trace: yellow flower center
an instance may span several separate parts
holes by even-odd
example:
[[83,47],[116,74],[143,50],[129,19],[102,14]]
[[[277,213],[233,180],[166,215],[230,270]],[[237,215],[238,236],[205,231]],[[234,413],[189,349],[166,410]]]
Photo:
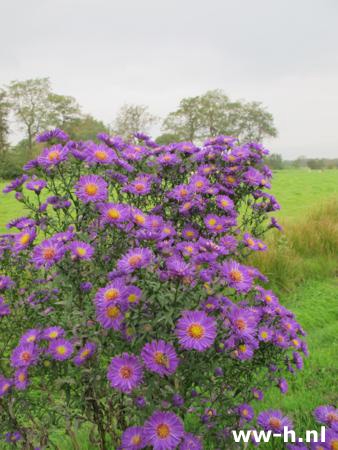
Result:
[[36,340],[36,336],[34,335],[30,336],[29,336],[26,341],[29,342],[34,342]]
[[80,256],[85,256],[86,254],[86,249],[82,247],[77,247],[76,249],[76,253]]
[[133,371],[131,367],[127,366],[122,366],[119,372],[121,377],[125,379],[129,379],[133,375]]
[[268,294],[265,298],[266,302],[271,302],[272,301],[272,297],[269,295]]
[[146,219],[145,218],[145,217],[139,214],[136,214],[135,216],[135,220],[137,223],[144,224]]
[[239,348],[239,350],[243,353],[245,353],[247,349],[246,345],[242,344],[244,345],[240,345]]
[[249,246],[253,246],[255,243],[253,239],[249,238],[248,237],[247,242],[249,245]]
[[187,252],[192,253],[193,252],[193,248],[190,246],[186,246],[185,249]]
[[107,316],[112,319],[116,319],[120,314],[120,309],[116,306],[111,306],[107,308]]
[[293,339],[292,342],[296,348],[297,347],[299,346],[299,341],[295,339]]
[[20,242],[23,246],[24,245],[28,243],[30,238],[30,234],[26,233],[20,238]]
[[156,427],[156,433],[158,438],[163,439],[167,438],[169,436],[170,432],[169,426],[166,424],[161,424]]
[[270,426],[276,429],[280,429],[281,425],[281,423],[280,419],[273,417],[271,417],[269,421]]
[[261,336],[263,339],[267,339],[268,337],[268,333],[266,331],[262,331],[264,332],[261,332]]
[[232,155],[230,155],[229,158],[230,161],[234,161],[236,158]]
[[95,152],[95,157],[100,160],[102,161],[107,160],[108,156],[107,152],[103,151],[99,151],[101,150]]
[[144,184],[140,183],[137,183],[135,186],[136,191],[140,192],[144,190],[145,188]]
[[104,298],[106,302],[113,300],[118,297],[119,293],[119,290],[115,288],[109,288],[104,294]]
[[265,185],[267,181],[264,179],[262,179],[261,182],[262,185]]
[[221,202],[222,206],[224,207],[228,206],[228,201],[223,199]]
[[249,410],[245,409],[242,411],[242,415],[246,417],[247,415],[248,417],[248,411]]
[[181,197],[183,197],[187,195],[188,193],[189,192],[185,189],[181,189],[180,192]]
[[241,331],[245,330],[246,328],[246,323],[243,319],[239,319],[235,321],[235,324],[237,328]]
[[238,270],[234,269],[230,271],[230,276],[231,280],[235,282],[239,282],[243,280],[243,274]]
[[88,196],[92,196],[96,195],[96,194],[98,190],[98,186],[96,184],[92,183],[87,183],[85,187],[85,191]]
[[165,366],[167,368],[169,368],[169,362],[168,357],[163,353],[164,352],[158,351],[154,353],[154,357],[155,361],[157,364]]
[[142,258],[142,256],[140,255],[134,255],[130,257],[128,261],[131,266],[135,266],[139,263],[141,262]]
[[131,303],[133,303],[137,301],[137,297],[136,294],[130,294],[128,297],[128,301]]
[[335,422],[338,422],[338,415],[336,413],[332,412],[330,413],[328,413],[327,418],[328,422],[331,424]]
[[60,152],[56,150],[55,151],[51,151],[48,155],[48,159],[51,161],[56,161],[60,159]]
[[80,355],[80,358],[83,359],[87,356],[88,356],[90,352],[87,348],[86,350],[83,350]]
[[214,226],[216,224],[216,220],[213,218],[208,221],[208,222],[210,226]]
[[338,439],[333,439],[330,444],[330,450],[338,450]]
[[49,333],[49,337],[53,339],[57,337],[58,336],[58,332],[56,331],[51,332]]
[[58,354],[59,353],[60,355],[64,355],[66,352],[67,351],[65,346],[61,345],[62,346],[58,346],[56,349]]
[[188,331],[189,336],[195,339],[200,339],[204,336],[205,332],[204,327],[199,324],[195,323],[194,323],[189,326]]
[[264,248],[264,244],[262,243],[258,243],[258,247],[261,249]]
[[213,304],[209,303],[205,305],[207,309],[212,309],[213,308]]
[[3,386],[2,391],[5,392],[9,389],[10,385],[11,384],[5,383]]
[[196,184],[195,184],[197,188],[199,188],[203,187],[204,183],[201,181],[197,181]]
[[194,232],[192,231],[187,231],[186,234],[188,237],[193,237],[194,236]]
[[25,374],[24,373],[20,373],[20,376],[19,374],[18,378],[20,382],[24,382],[25,380]]
[[22,352],[21,357],[22,360],[26,362],[29,362],[31,358],[31,353],[27,351],[23,351],[25,352]]
[[132,437],[131,443],[134,445],[139,445],[141,442],[141,437],[140,435],[136,435]]
[[226,179],[228,183],[234,183],[235,182],[235,178],[231,176],[227,176]]
[[117,210],[113,208],[110,208],[107,213],[108,217],[112,219],[119,219],[121,216],[120,212]]
[[49,260],[53,259],[56,253],[55,249],[52,247],[48,247],[50,248],[45,248],[43,251],[43,258],[47,260]]

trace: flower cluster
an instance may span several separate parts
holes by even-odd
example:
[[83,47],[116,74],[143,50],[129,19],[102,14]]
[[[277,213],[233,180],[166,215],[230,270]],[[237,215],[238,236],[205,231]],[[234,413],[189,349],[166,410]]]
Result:
[[[98,135],[100,143],[71,141],[58,129],[40,135],[37,141],[47,143],[40,156],[24,166],[28,173],[5,188],[5,192],[15,191],[18,199],[28,210],[27,216],[12,220],[7,226],[13,233],[0,236],[0,319],[7,337],[0,380],[0,394],[6,401],[17,395],[36,408],[36,391],[46,393],[50,409],[58,416],[60,392],[66,392],[65,408],[83,411],[81,417],[96,425],[102,448],[107,434],[115,436],[113,445],[137,450],[149,445],[156,449],[198,449],[210,441],[220,448],[226,448],[228,436],[224,429],[236,429],[254,417],[250,401],[262,398],[265,389],[275,385],[284,393],[288,390],[287,374],[301,369],[307,352],[303,331],[292,313],[280,304],[275,294],[265,286],[268,278],[245,262],[249,254],[266,250],[262,237],[270,227],[280,228],[275,219],[270,220],[268,213],[279,208],[277,201],[264,190],[270,187],[271,171],[262,163],[267,150],[255,143],[240,145],[235,138],[224,136],[208,139],[201,148],[187,141],[160,147],[146,135],[138,134],[127,142],[118,136]],[[288,421],[278,413],[258,416],[260,426],[278,429]],[[34,439],[27,415],[20,431],[25,440]],[[184,430],[184,418],[193,411],[198,425]],[[3,422],[8,431],[14,426],[10,415]]]

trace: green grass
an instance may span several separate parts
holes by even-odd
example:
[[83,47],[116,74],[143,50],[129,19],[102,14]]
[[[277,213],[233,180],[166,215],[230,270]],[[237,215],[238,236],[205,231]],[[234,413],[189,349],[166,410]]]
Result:
[[285,170],[275,171],[273,175],[271,192],[276,196],[277,200],[281,205],[281,210],[275,213],[275,216],[280,218],[297,219],[303,217],[311,207],[319,205],[329,197],[338,197],[338,169],[320,171],[314,170],[314,171],[303,169]]

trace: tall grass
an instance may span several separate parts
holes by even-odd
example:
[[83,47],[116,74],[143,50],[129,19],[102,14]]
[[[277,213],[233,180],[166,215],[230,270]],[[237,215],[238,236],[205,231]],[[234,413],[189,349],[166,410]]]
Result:
[[269,285],[279,293],[292,290],[298,285],[309,279],[314,280],[330,278],[338,274],[338,199],[334,198],[318,206],[309,212],[307,216],[298,221],[283,221],[284,232],[280,234],[277,230],[267,239],[268,251],[253,255],[250,259],[250,263],[256,267],[269,277]]

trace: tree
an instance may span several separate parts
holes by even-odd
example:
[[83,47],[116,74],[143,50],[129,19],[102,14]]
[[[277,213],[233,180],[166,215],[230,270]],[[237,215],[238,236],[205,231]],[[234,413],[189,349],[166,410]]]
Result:
[[121,136],[126,137],[136,132],[141,132],[145,133],[149,132],[151,126],[155,124],[158,120],[158,118],[150,113],[147,106],[139,105],[125,104],[119,110],[116,117],[113,122],[112,126],[113,128],[113,132]]
[[261,142],[266,136],[277,136],[277,131],[273,124],[273,118],[271,114],[265,110],[261,103],[257,102],[248,103],[241,101],[231,101],[227,95],[221,90],[211,90],[200,96],[182,99],[177,110],[169,114],[165,119],[162,127],[165,132],[179,135],[182,140],[194,140],[201,141],[211,135],[213,136],[222,134],[237,136],[241,141],[254,140]]
[[279,170],[284,168],[283,160],[282,159],[282,155],[273,153],[266,158],[266,162],[269,166],[270,168],[275,170]]
[[180,136],[170,133],[163,133],[155,139],[156,143],[159,145],[167,145],[174,142],[178,142],[180,140]]
[[0,90],[0,158],[2,159],[4,155],[8,148],[8,140],[7,142],[9,132],[8,119],[9,110],[9,106],[10,106],[7,99],[6,93],[4,90]]
[[63,128],[69,135],[72,140],[91,140],[95,141],[98,133],[103,132],[109,133],[108,127],[101,121],[98,121],[90,115],[85,115],[85,116],[66,122]]
[[75,119],[80,116],[80,109],[74,98],[56,94],[52,92],[50,82],[48,78],[38,78],[21,81],[12,81],[8,87],[8,92],[11,105],[18,123],[20,127],[25,133],[27,141],[27,152],[30,159],[33,155],[34,139],[38,132],[49,127],[63,126],[67,121]]

